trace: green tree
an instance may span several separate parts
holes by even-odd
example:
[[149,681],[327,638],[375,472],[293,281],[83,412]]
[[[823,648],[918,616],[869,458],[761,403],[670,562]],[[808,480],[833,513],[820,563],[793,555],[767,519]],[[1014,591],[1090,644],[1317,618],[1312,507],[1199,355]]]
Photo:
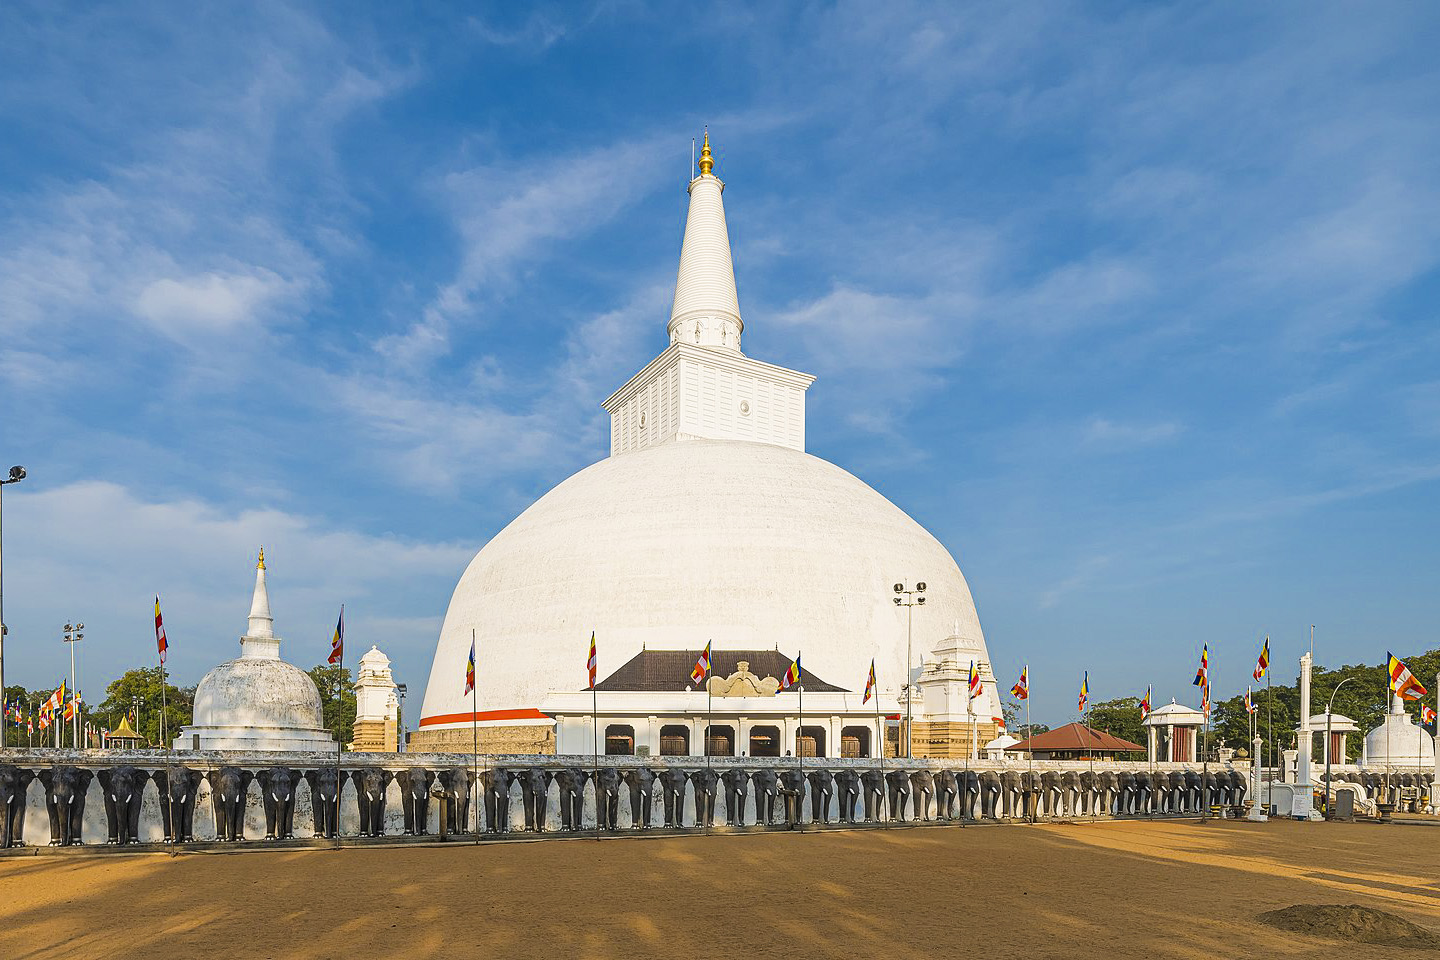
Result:
[[[157,666],[129,670],[108,685],[106,701],[93,708],[96,723],[108,731],[116,728],[124,716],[130,715],[138,732],[153,746],[164,746],[161,737],[162,698],[161,693],[161,668]],[[182,688],[168,682],[168,677],[164,685],[165,736],[172,743],[181,726],[192,723],[195,687]],[[133,717],[138,702],[139,718]]]
[[1140,699],[1133,697],[1126,697],[1092,704],[1089,711],[1090,724],[1093,728],[1134,743],[1144,745],[1146,741],[1140,710]]
[[322,664],[312,668],[307,673],[316,684],[321,696],[323,716],[326,729],[334,734],[338,729],[341,742],[347,744],[353,740],[353,727],[357,711],[356,698],[350,671],[334,665]]

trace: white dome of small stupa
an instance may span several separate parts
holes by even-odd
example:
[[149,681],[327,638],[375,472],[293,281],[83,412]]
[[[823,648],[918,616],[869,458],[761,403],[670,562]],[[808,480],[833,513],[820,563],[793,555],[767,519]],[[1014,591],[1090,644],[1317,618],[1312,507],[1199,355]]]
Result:
[[280,638],[275,635],[269,604],[263,549],[256,567],[256,581],[246,635],[240,638],[241,656],[218,665],[204,676],[196,688],[192,725],[182,728],[174,744],[177,749],[303,750],[334,749],[335,740],[324,728],[320,693],[307,672],[279,658]]
[[1390,709],[1382,723],[1367,733],[1365,743],[1365,755],[1367,766],[1384,765],[1400,767],[1431,767],[1435,759],[1435,740],[1405,712],[1403,699],[1392,694]]

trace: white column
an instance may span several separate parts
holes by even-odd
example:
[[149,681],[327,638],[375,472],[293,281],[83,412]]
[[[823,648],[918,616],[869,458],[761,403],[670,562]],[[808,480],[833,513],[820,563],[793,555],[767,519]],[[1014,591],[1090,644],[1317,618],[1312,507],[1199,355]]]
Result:
[[750,723],[748,718],[742,716],[737,718],[736,725],[736,741],[734,753],[736,757],[748,754],[749,746]]
[[1291,815],[1298,819],[1308,819],[1312,811],[1311,751],[1312,747],[1310,728],[1311,680],[1312,658],[1308,651],[1300,659],[1300,709],[1296,783],[1298,788],[1295,792]]
[[690,757],[704,757],[705,749],[703,732],[706,725],[705,717],[691,719],[689,725],[691,730],[690,743]]
[[[1435,738],[1435,753],[1434,776],[1431,787],[1431,805],[1440,813],[1440,735]],[[1437,697],[1437,707],[1440,707],[1440,672],[1437,672],[1435,689]],[[1437,733],[1440,733],[1440,720],[1437,720]]]
[[1153,725],[1147,726],[1147,736],[1148,758],[1149,762],[1153,764],[1157,759],[1157,728]]
[[1251,802],[1247,818],[1253,821],[1264,821],[1268,819],[1262,804],[1261,793],[1262,788],[1260,758],[1261,753],[1261,739],[1257,733],[1252,742],[1252,758],[1249,791]]
[[829,731],[827,735],[826,755],[831,758],[841,756],[841,740],[842,718],[838,716],[832,716],[829,721]]
[[660,755],[660,737],[659,733],[660,727],[657,716],[652,715],[647,717],[647,728],[646,739],[649,745],[650,753],[651,757]]
[[883,717],[877,717],[874,723],[873,738],[871,748],[871,758],[880,758],[884,756],[884,752],[886,748],[885,733],[885,722]]

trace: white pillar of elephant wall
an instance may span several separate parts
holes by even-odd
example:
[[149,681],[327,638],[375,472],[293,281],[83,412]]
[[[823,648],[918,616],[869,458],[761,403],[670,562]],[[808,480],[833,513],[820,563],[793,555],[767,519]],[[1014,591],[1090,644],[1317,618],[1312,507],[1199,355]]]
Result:
[[1153,725],[1147,728],[1147,751],[1148,761],[1153,764],[1157,759],[1157,728]]
[[646,739],[651,757],[660,755],[659,717],[652,715],[647,717],[647,728]]

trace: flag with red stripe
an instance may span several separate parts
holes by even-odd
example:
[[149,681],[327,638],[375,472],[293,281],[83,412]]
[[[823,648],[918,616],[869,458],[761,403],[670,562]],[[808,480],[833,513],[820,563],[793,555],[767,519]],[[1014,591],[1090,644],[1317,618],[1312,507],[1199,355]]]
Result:
[[587,667],[589,682],[589,688],[594,690],[597,680],[597,664],[598,666],[596,640],[595,633],[592,631],[587,662]]
[[875,665],[873,657],[870,667],[862,701],[862,705],[870,700],[874,696],[876,684]]
[[1028,664],[1022,668],[1020,677],[1016,684],[1012,686],[1011,691],[1013,696],[1022,701],[1028,699]]
[[690,674],[691,683],[697,684],[701,683],[711,671],[711,642],[707,641],[706,645]]
[[156,595],[154,616],[156,637],[159,657],[159,661],[162,665],[165,663],[168,644],[167,638],[163,623],[158,595]]
[[1405,700],[1419,700],[1428,692],[1416,679],[1405,664],[1392,654],[1388,654],[1388,670],[1390,677],[1390,688],[1400,697]]
[[797,654],[797,657],[781,678],[781,691],[786,690],[799,683],[802,671],[800,658]]
[[343,603],[332,639],[332,649],[328,658],[328,664],[340,664],[343,659],[344,637],[344,606]]

